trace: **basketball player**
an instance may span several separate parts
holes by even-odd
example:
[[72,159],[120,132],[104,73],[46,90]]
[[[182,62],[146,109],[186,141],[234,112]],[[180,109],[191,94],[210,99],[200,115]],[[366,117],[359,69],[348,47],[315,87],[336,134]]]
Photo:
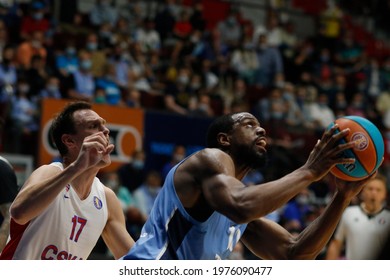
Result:
[[210,127],[207,136],[208,148],[201,150],[186,158],[172,168],[167,177],[164,185],[156,200],[154,207],[135,245],[122,259],[226,259],[240,239],[257,257],[264,259],[314,259],[324,247],[335,229],[343,211],[348,205],[350,201],[362,188],[368,180],[351,183],[337,181],[339,189],[321,216],[296,237],[276,223],[262,217],[280,207],[313,182],[322,179],[335,164],[346,164],[355,162],[350,158],[340,158],[341,152],[352,147],[354,142],[336,145],[337,141],[348,134],[350,130],[344,130],[334,135],[336,126],[325,133],[315,146],[304,165],[281,179],[259,185],[245,186],[241,181],[250,170],[264,165],[266,158],[266,132],[253,115],[243,112],[223,116],[216,119]]
[[110,154],[115,146],[109,142],[109,130],[105,124],[105,120],[92,110],[90,104],[82,102],[69,103],[52,123],[51,134],[62,158],[62,163],[57,162],[42,166],[33,172],[22,188],[11,206],[11,226],[10,239],[0,256],[0,259],[60,259],[87,259],[101,235],[107,246],[117,259],[130,249],[134,242],[126,230],[124,215],[119,201],[112,190],[102,184],[96,177],[99,170],[111,163]]
[[17,180],[15,172],[12,166],[6,158],[0,156],[0,215],[0,253],[5,246],[9,233],[10,222],[10,218],[9,209],[11,204],[15,198],[17,194],[18,190]]
[[385,246],[390,237],[390,210],[385,208],[385,204],[387,192],[386,187],[386,179],[382,174],[377,174],[376,178],[369,182],[360,195],[361,201],[360,205],[354,205],[349,207],[345,210],[332,240],[329,244],[326,259],[340,259],[343,255],[344,241],[345,243],[345,258],[351,260],[371,260],[380,259],[380,255],[382,250]]

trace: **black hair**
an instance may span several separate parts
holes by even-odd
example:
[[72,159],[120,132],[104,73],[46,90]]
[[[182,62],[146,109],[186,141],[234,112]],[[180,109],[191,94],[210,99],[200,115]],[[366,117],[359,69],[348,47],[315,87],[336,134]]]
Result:
[[220,148],[220,145],[218,141],[218,134],[221,133],[228,133],[233,129],[234,121],[232,117],[232,116],[237,113],[231,113],[219,117],[214,120],[210,125],[207,132],[207,138],[206,140],[208,149],[209,148]]
[[54,143],[58,150],[61,156],[66,155],[68,151],[66,145],[62,141],[62,135],[67,134],[76,134],[76,129],[73,116],[74,112],[81,110],[87,109],[91,109],[91,104],[87,102],[81,101],[77,101],[73,102],[67,104],[61,112],[56,116],[51,125],[50,130],[50,135],[51,139]]

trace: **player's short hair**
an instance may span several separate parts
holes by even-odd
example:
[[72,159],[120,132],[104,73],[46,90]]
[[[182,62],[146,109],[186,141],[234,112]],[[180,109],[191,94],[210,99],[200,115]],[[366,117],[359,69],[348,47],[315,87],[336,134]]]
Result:
[[209,148],[221,148],[220,144],[218,141],[218,134],[221,133],[228,133],[232,131],[234,125],[234,121],[232,117],[232,116],[237,113],[232,113],[224,115],[223,115],[215,119],[210,125],[207,132],[207,137],[206,141],[208,149]]
[[55,144],[61,156],[67,155],[68,150],[66,146],[62,141],[62,135],[67,134],[73,134],[77,133],[73,116],[76,111],[87,109],[91,109],[92,107],[90,103],[82,101],[72,102],[67,104],[64,108],[54,119],[51,125],[50,130],[50,135],[51,141]]

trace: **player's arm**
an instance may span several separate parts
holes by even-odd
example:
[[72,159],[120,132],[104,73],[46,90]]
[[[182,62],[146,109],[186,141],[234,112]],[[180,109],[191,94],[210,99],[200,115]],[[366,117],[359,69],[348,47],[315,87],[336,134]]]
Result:
[[324,134],[321,140],[316,144],[307,161],[302,167],[277,180],[258,185],[249,186],[245,186],[236,178],[239,171],[234,169],[234,164],[229,155],[217,149],[206,149],[196,155],[198,159],[196,163],[200,171],[197,177],[202,177],[201,183],[202,191],[209,205],[215,210],[225,215],[234,221],[240,223],[246,223],[263,216],[279,208],[286,203],[302,190],[307,187],[313,182],[319,180],[328,173],[331,168],[336,164],[341,163],[352,163],[355,159],[344,158],[340,158],[340,154],[343,150],[351,148],[354,144],[353,142],[340,145],[336,145],[340,138],[344,137],[350,131],[343,131],[333,136],[335,127]]
[[118,259],[128,253],[128,252],[133,245],[134,241],[127,231],[125,223],[125,219],[122,208],[118,199],[113,191],[109,188],[105,188],[105,192],[107,201],[108,209],[108,218],[107,223],[103,231],[102,236],[105,243],[116,259]]
[[25,224],[43,212],[50,204],[65,186],[89,168],[98,168],[102,160],[113,150],[113,144],[109,145],[102,132],[85,137],[82,147],[77,159],[63,170],[61,170],[57,167],[49,165],[44,165],[35,170],[27,180],[12,204],[10,210],[12,218],[19,224]]
[[47,165],[43,165],[34,171],[25,183],[12,204],[10,209],[11,217],[19,224],[25,224],[37,216],[45,210],[60,192],[71,180],[77,172],[71,168],[61,171],[58,167]]
[[326,245],[331,237],[345,209],[349,204],[352,199],[371,178],[356,182],[342,183],[339,181],[339,188],[332,200],[321,215],[311,223],[295,238],[286,230],[279,225],[263,218],[249,223],[248,227],[243,236],[243,242],[256,255],[264,259],[315,259]]

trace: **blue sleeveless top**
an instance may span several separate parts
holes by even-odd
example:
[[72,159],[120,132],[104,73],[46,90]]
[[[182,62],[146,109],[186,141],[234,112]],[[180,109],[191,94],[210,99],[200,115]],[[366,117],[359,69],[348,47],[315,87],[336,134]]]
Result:
[[237,224],[229,219],[225,216],[215,211],[205,222],[199,222],[194,219],[186,212],[177,195],[174,186],[174,174],[180,163],[171,169],[167,176],[161,191],[157,197],[150,215],[143,228],[140,237],[129,252],[121,259],[128,260],[164,259],[197,260],[220,259],[226,259],[231,252],[246,228],[247,224]]

